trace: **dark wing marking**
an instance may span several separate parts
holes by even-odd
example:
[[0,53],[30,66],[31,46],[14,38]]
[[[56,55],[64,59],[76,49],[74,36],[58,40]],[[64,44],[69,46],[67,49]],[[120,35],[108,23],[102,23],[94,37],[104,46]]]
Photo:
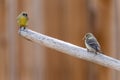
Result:
[[100,51],[100,46],[98,42],[97,43],[96,39],[87,39],[87,44],[97,51]]

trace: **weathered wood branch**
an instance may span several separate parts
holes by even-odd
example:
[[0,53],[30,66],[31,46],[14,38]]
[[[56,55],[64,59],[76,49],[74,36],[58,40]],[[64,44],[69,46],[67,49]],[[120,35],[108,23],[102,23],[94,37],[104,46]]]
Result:
[[64,53],[75,57],[81,59],[87,60],[88,61],[93,62],[97,64],[99,64],[106,67],[114,69],[120,71],[120,60],[118,60],[114,58],[107,56],[101,53],[96,54],[88,52],[87,51],[86,49],[72,44],[67,42],[65,42],[61,40],[57,39],[44,35],[40,33],[38,33],[29,29],[19,29],[19,33],[22,37],[26,37],[25,38],[37,43],[41,44],[47,47],[52,48],[56,50]]

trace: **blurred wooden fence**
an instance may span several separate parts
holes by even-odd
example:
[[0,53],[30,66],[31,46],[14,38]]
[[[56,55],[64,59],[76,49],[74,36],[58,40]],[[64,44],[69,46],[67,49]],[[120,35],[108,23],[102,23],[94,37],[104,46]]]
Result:
[[43,33],[48,35],[74,44],[79,45],[84,47],[84,42],[82,39],[85,33],[90,32],[94,33],[95,35],[98,39],[101,44],[103,52],[108,55],[119,59],[120,58],[119,51],[120,45],[119,41],[120,39],[119,35],[120,31],[119,25],[120,18],[119,14],[120,12],[119,7],[120,1],[114,0],[116,1],[108,0],[55,0],[0,0],[0,55],[0,80],[120,80],[120,73],[104,67],[82,60],[66,55],[60,53],[54,50],[46,48],[43,46],[41,46],[26,40],[19,36],[17,32],[18,28],[16,22],[16,17],[21,11],[25,11],[28,12],[29,16],[29,23],[28,27],[38,32]]

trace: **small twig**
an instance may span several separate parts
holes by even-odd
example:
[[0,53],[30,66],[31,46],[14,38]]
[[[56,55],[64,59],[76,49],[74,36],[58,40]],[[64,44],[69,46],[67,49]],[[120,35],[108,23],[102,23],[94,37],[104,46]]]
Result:
[[86,49],[72,44],[65,42],[61,40],[60,40],[47,36],[40,33],[38,33],[29,29],[19,29],[19,34],[27,39],[28,39],[34,42],[39,43],[50,48],[52,48],[64,53],[78,58],[83,59],[88,61],[93,62],[97,64],[99,64],[103,66],[107,67],[120,71],[120,60],[115,59],[113,58],[100,53],[96,54],[88,52],[87,51]]

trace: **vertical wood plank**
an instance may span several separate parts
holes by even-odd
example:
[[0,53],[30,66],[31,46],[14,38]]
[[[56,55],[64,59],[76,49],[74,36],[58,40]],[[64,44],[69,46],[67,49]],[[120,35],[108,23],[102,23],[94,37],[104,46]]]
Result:
[[[120,52],[120,48],[119,50],[120,46],[120,42],[119,44],[120,39],[120,35],[119,37],[120,31],[120,26],[119,28],[120,24],[120,14],[119,16],[120,12],[120,9],[119,11],[120,5],[119,6],[120,2],[119,0],[115,0],[113,1],[114,5],[114,15],[115,29],[115,36],[116,42],[115,40],[116,46],[115,45],[116,52],[115,56],[116,54],[116,58],[120,59],[120,53],[119,55]],[[115,80],[120,80],[120,75],[119,77],[120,73],[120,72],[116,71]]]
[[[89,31],[89,16],[87,6],[87,1],[83,0],[66,0],[66,7],[65,12],[66,12],[64,16],[65,18],[64,34],[65,40],[77,45],[84,46],[84,42],[83,38],[85,33]],[[89,76],[88,77],[89,73],[88,74],[89,70],[89,63],[87,61],[75,59],[71,57],[65,57],[69,60],[69,63],[72,63],[67,66],[72,73],[71,72],[70,80],[88,80]]]
[[[60,5],[61,5],[59,0],[50,0],[52,1],[48,0],[46,0],[44,1],[45,9],[45,27],[46,25],[45,30],[46,34],[50,36],[55,37],[59,39],[62,39],[61,33],[63,32],[60,32],[61,28],[59,27],[62,27],[60,21],[61,14],[60,9]],[[58,54],[60,53],[54,50],[48,49],[46,51],[46,59],[47,61],[46,72],[45,76],[46,74],[46,80],[59,80],[68,79],[68,76],[66,76],[67,74],[66,75],[66,70],[69,71],[64,67],[64,63],[63,65],[61,64],[66,62],[64,62],[64,58],[62,58],[62,57],[66,56],[62,54]]]
[[7,50],[6,52],[7,44],[6,36],[6,32],[5,28],[6,30],[5,25],[5,2],[6,1],[2,0],[0,2],[0,18],[1,16],[0,22],[0,26],[1,24],[0,29],[0,80],[6,80],[6,77],[8,77],[6,74],[6,69],[5,71],[6,68],[6,64],[5,66],[6,62],[6,54]]
[[[43,79],[44,77],[44,66],[45,68],[44,63],[45,63],[44,60],[44,50],[43,50],[44,48],[39,45],[36,44],[28,41],[19,37],[20,41],[19,39],[20,45],[19,43],[20,53],[19,52],[20,57],[19,60],[21,68],[20,66],[20,80],[34,80],[38,79],[41,80],[45,80]],[[28,0],[24,1],[24,0],[22,2],[20,1],[21,4],[18,6],[20,11],[18,12],[25,11],[28,13],[29,18],[29,22],[28,27],[38,32],[42,32],[40,33],[44,32],[43,18],[41,17],[43,17],[42,8],[42,0],[38,0],[32,1]]]
[[[87,11],[85,5],[85,1],[77,1],[79,0],[74,1],[70,0],[71,1],[63,0],[53,0],[51,1],[47,0],[45,1],[46,19],[45,17],[46,23],[46,34],[50,35],[48,36],[56,37],[56,38],[64,40],[72,43],[75,44],[79,45],[79,44],[83,45],[83,43],[82,39],[84,35],[84,34],[87,30],[88,24],[87,14],[85,14]],[[48,59],[47,58],[48,63],[47,70],[47,80],[65,80],[63,79],[70,80],[80,80],[78,79],[87,80],[88,78],[88,73],[87,75],[88,70],[87,66],[87,62],[81,60],[81,61],[69,56],[62,54],[58,54],[60,53],[53,50],[49,49],[46,54]]]
[[6,6],[5,13],[6,11],[5,20],[6,34],[7,46],[6,50],[7,48],[6,58],[6,72],[7,80],[16,80],[18,76],[17,71],[17,62],[18,64],[17,59],[17,50],[18,52],[17,48],[18,50],[17,45],[17,41],[16,43],[17,37],[17,32],[16,34],[17,31],[15,26],[16,22],[16,1],[14,0],[5,0],[5,8]]
[[[95,32],[97,36],[97,37],[101,44],[103,53],[106,53],[104,54],[114,56],[113,52],[114,54],[115,52],[115,43],[114,34],[115,36],[114,29],[115,31],[113,24],[113,19],[112,15],[113,17],[112,10],[113,12],[113,7],[112,0],[98,0],[100,1],[96,1],[96,8],[97,6],[96,15],[97,15],[96,18],[96,25],[94,33]],[[98,75],[97,73],[98,77],[97,77],[98,79],[96,80],[113,80],[113,74],[114,72],[110,69],[104,67],[98,66],[97,69]],[[104,75],[105,74],[107,75]]]
[[[44,80],[45,74],[44,75],[45,69],[45,56],[44,47],[37,44],[34,45],[35,50],[33,58],[34,62],[33,63],[33,80]],[[33,26],[31,28],[38,32],[43,33],[44,33],[44,21],[43,17],[44,19],[43,10],[43,0],[35,0],[32,2],[33,6],[31,6],[32,11],[31,14],[32,12],[31,18],[31,22],[32,22],[31,26]]]
[[[33,68],[34,58],[35,50],[34,43],[28,41],[20,37],[19,36],[19,40],[20,44],[19,43],[21,52],[22,53],[18,53],[22,56],[20,56],[20,60],[19,61],[21,62],[20,67],[21,65],[20,72],[20,80],[33,80]],[[17,7],[20,7],[20,11],[18,12],[20,12],[24,11],[28,13],[29,20],[28,27],[30,28],[31,23],[32,24],[31,20],[33,19],[31,19],[32,13],[32,9],[34,9],[30,7],[33,7],[32,2],[34,1],[30,0],[24,0],[26,1],[23,0],[21,2],[20,0],[20,5]]]

